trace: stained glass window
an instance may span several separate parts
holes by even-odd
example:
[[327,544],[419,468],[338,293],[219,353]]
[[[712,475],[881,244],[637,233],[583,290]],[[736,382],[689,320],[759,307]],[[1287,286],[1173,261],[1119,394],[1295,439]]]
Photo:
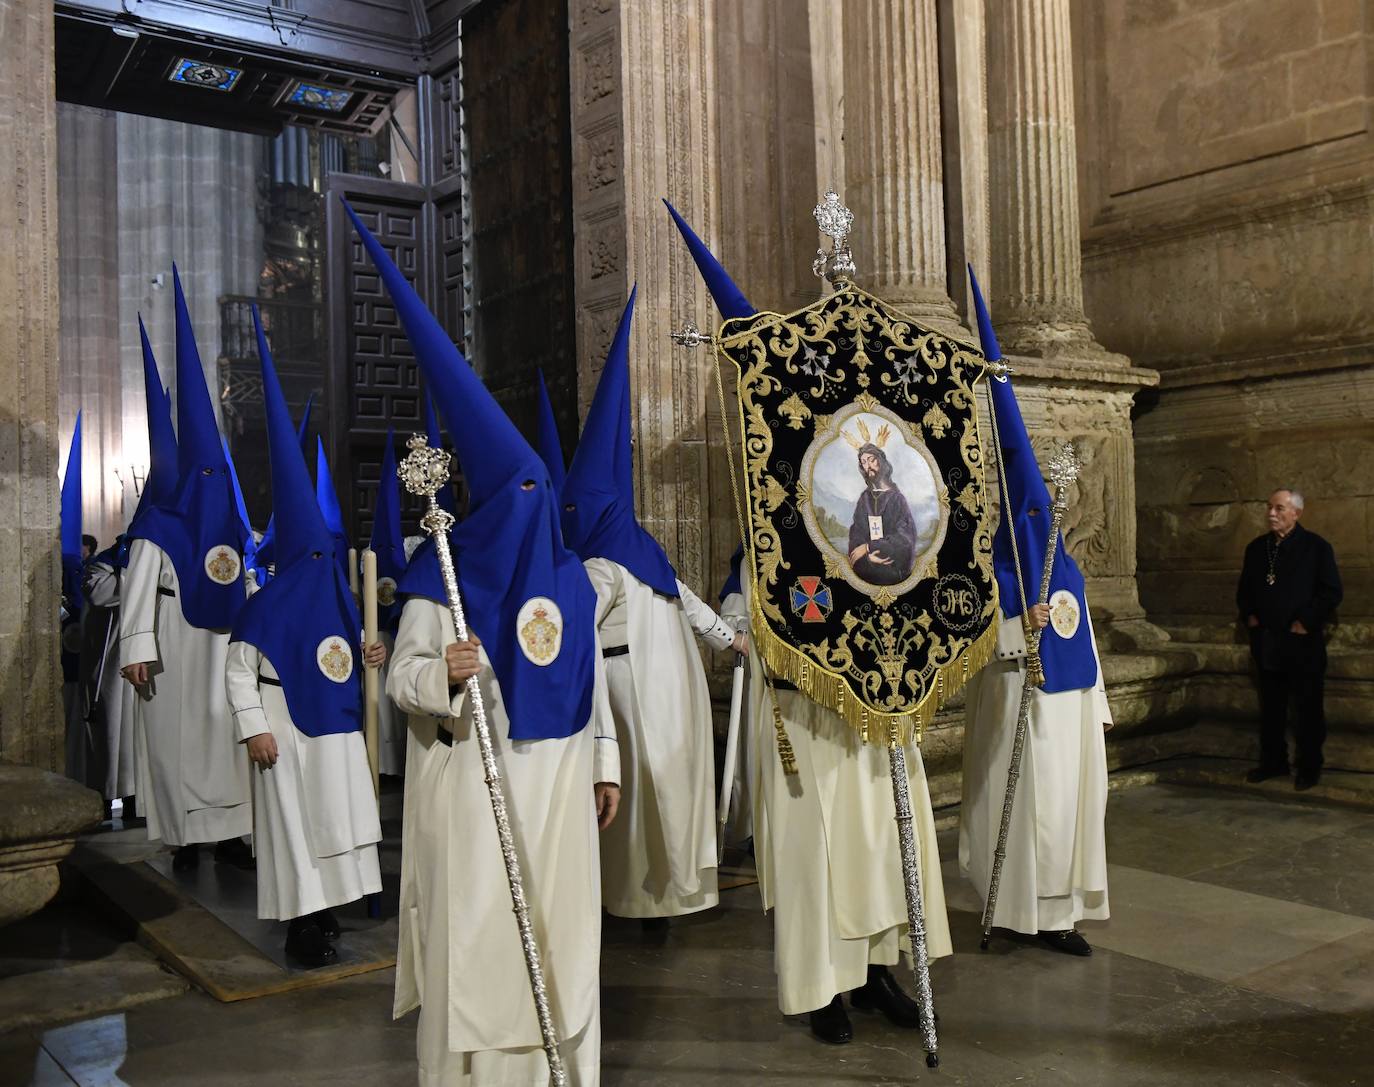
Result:
[[298,82],[286,100],[287,104],[318,110],[337,113],[343,112],[354,94],[350,91]]
[[243,73],[241,69],[188,58],[179,58],[169,77],[170,81],[226,92],[231,91]]

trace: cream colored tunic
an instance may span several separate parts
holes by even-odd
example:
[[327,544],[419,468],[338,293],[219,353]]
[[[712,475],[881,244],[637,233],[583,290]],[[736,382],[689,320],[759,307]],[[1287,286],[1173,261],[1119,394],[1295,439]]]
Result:
[[146,816],[149,837],[174,845],[215,842],[252,833],[249,761],[235,737],[225,691],[225,666],[229,633],[190,626],[181,611],[176,570],[163,551],[148,540],[134,540],[122,584],[119,666],[150,661],[150,681],[135,703],[137,790],[140,812]]
[[278,745],[278,762],[269,770],[253,769],[254,845],[257,856],[258,917],[286,920],[356,900],[381,891],[377,846],[382,836],[363,734],[356,732],[309,737],[294,726],[282,686],[259,683],[259,676],[275,681],[278,673],[257,648],[243,641],[229,645],[226,669],[226,695],[233,715],[236,737],[241,743],[269,731]]
[[702,664],[693,633],[718,650],[729,647],[734,635],[715,613],[679,582],[679,600],[656,593],[620,565],[601,557],[585,564],[598,596],[598,629],[603,647],[629,646],[629,653],[606,658],[611,707],[621,744],[622,795],[619,816],[603,837],[601,856],[603,901],[612,916],[645,918],[685,915],[718,903],[712,710]]
[[[866,743],[835,714],[794,691],[775,692],[797,763],[798,775],[786,775],[778,758],[771,703],[757,652],[751,649],[751,691],[759,773],[753,791],[755,847],[764,909],[773,909],[780,1010],[789,1015],[822,1008],[836,995],[864,985],[869,964],[894,965],[907,944],[907,908],[887,749]],[[905,753],[920,868],[928,953],[931,960],[952,953],[932,808],[919,747],[912,743]]]
[[[1069,929],[1080,919],[1102,920],[1109,916],[1104,822],[1107,793],[1104,729],[1112,720],[1099,665],[1097,683],[1090,689],[1052,693],[1035,691],[1007,844],[993,925],[1024,933]],[[959,852],[961,871],[986,902],[1007,780],[1024,675],[1026,644],[1021,619],[1007,620],[1000,613],[996,658],[968,683]],[[1043,637],[1055,636],[1049,627]]]
[[380,630],[377,638],[387,648],[387,661],[382,667],[379,680],[378,717],[378,758],[380,775],[401,776],[405,768],[407,734],[406,715],[399,710],[386,692],[386,688],[394,645],[394,638],[388,631]]
[[[124,681],[120,673],[119,650],[120,630],[117,616],[110,632],[103,674],[100,683],[99,695],[103,704],[107,738],[108,761],[103,789],[105,799],[109,800],[134,795],[136,788],[136,771],[134,718],[136,695],[132,685]],[[89,602],[98,607],[118,609],[120,605],[120,572],[105,563],[93,563],[87,569],[85,591]],[[135,814],[130,811],[125,813],[126,817]]]
[[[387,691],[409,718],[410,735],[404,802],[400,930],[394,1014],[399,1017],[419,1005],[418,1051],[421,1087],[512,1087],[547,1083],[547,1068],[466,689],[450,692],[443,652],[456,638],[447,608],[416,597],[405,604]],[[589,726],[565,739],[511,741],[499,686],[482,652],[484,669],[479,678],[491,733],[564,1059],[573,1085],[600,1083],[599,970],[601,912],[598,839],[593,784],[619,781],[618,751],[600,660]],[[441,724],[452,732],[451,746],[438,739]]]

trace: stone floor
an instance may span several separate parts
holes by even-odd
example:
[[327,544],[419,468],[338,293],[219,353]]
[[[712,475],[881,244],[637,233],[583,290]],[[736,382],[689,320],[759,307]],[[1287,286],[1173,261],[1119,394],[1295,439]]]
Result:
[[[941,1030],[941,1069],[928,1072],[912,1035],[856,1013],[856,1041],[848,1047],[827,1048],[809,1038],[803,1019],[780,1017],[774,1001],[770,929],[752,886],[726,893],[721,910],[678,924],[662,944],[645,943],[637,925],[609,923],[603,960],[604,1084],[611,1085],[943,1083],[978,1085],[1365,1085],[1374,1078],[1374,812],[1293,801],[1287,796],[1162,785],[1113,792],[1108,817],[1113,919],[1084,929],[1098,950],[1088,961],[1056,956],[1030,942],[1001,938],[980,954],[975,896],[946,862],[946,885],[957,954],[933,967]],[[0,1084],[179,1085],[414,1084],[414,1017],[389,1021],[391,973],[388,969],[316,989],[224,1005],[194,991],[64,1026],[0,1034]],[[943,834],[943,853],[952,857],[955,838]]]

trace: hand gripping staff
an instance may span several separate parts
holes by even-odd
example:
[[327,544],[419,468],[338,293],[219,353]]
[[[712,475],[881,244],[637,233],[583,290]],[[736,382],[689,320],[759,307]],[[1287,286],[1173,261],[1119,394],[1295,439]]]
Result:
[[[533,931],[520,868],[478,678],[474,675],[467,679],[466,686],[492,808],[540,1028],[552,1087],[567,1087],[568,1082],[551,1013],[540,953]],[[425,436],[413,434],[406,444],[410,450],[397,472],[406,489],[427,501],[427,508],[420,525],[434,540],[456,637],[465,642],[468,638],[467,624],[449,544],[448,531],[455,517],[441,508],[435,496],[449,479],[449,453],[430,446]]]

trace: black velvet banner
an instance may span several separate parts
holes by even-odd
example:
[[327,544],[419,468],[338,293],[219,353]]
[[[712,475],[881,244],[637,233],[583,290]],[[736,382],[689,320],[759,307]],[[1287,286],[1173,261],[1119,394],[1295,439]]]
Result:
[[766,313],[725,322],[716,349],[739,369],[738,403],[744,446],[734,454],[748,519],[746,553],[756,642],[770,670],[842,716],[868,739],[882,742],[920,730],[942,701],[987,661],[995,639],[996,589],[991,567],[992,522],[984,482],[974,389],[986,366],[980,354],[938,333],[921,328],[867,293],[850,286],[789,317]]

